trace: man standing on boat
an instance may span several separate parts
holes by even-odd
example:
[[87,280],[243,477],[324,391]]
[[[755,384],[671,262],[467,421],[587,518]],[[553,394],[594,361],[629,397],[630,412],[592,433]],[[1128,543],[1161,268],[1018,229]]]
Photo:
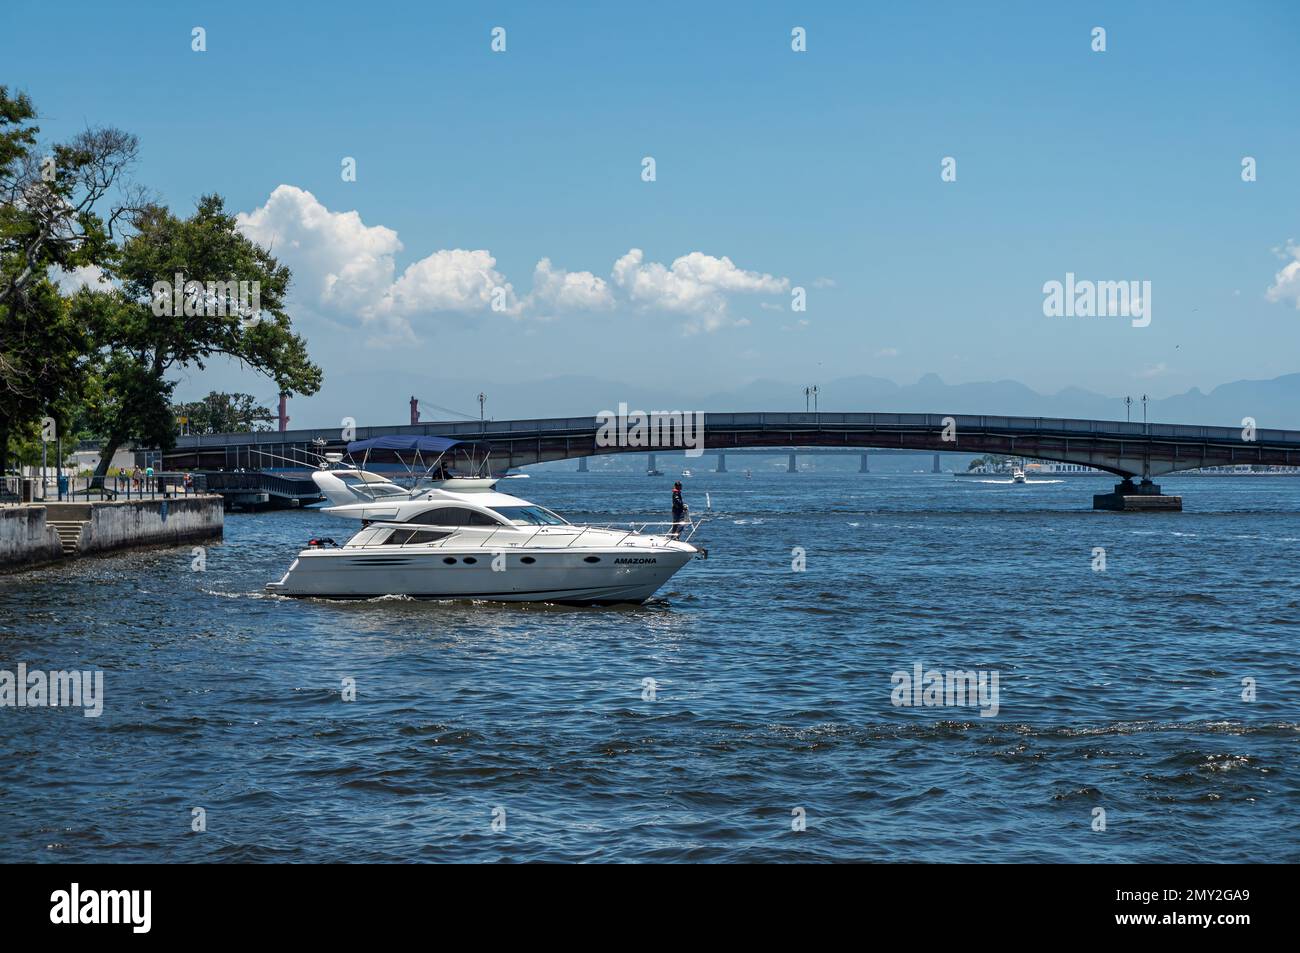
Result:
[[689,509],[682,497],[682,485],[679,481],[674,484],[672,492],[672,512],[673,526],[670,534],[674,539],[679,538],[686,522]]

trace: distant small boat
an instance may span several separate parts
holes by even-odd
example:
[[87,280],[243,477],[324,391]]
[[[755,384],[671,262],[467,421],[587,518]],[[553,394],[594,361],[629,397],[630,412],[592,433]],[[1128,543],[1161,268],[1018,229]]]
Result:
[[752,479],[752,471],[748,467],[745,471],[745,479]]
[[646,476],[662,476],[663,472],[656,468],[647,469]]
[[1012,474],[1012,484],[1022,484],[1026,483],[1026,477],[1024,471],[1019,467],[1014,467]]
[[691,469],[684,469],[681,474],[683,478],[684,477],[688,478],[693,476]]

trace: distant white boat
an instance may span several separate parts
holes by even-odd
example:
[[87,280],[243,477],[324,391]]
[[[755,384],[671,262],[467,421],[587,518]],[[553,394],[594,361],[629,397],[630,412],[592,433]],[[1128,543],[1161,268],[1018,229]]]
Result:
[[684,469],[681,474],[682,477],[687,478],[694,476],[690,469]]
[[1026,477],[1024,471],[1021,467],[1017,466],[1013,468],[1011,483],[1016,484],[1026,484]]

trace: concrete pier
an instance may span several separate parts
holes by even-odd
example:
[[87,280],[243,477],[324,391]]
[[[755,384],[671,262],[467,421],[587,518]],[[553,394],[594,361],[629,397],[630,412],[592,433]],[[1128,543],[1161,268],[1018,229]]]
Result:
[[787,472],[792,473],[797,473],[798,471],[796,458],[796,454],[790,453],[788,457],[788,468]]
[[64,559],[140,547],[177,545],[185,542],[221,537],[224,525],[224,512],[221,496],[205,494],[166,498],[75,503],[50,503],[40,506],[0,507],[0,569],[11,570],[30,568]]
[[1093,500],[1093,509],[1129,512],[1156,511],[1182,511],[1182,500],[1180,496],[1162,494],[1160,486],[1147,479],[1142,480],[1139,485],[1126,478],[1123,482],[1116,484],[1113,492],[1105,494],[1095,494]]
[[0,571],[38,566],[54,562],[62,558],[64,553],[60,538],[54,527],[47,523],[47,512],[45,506],[23,505],[0,506]]
[[727,473],[726,461],[726,457],[725,453],[717,453],[717,464],[715,473]]
[[579,462],[577,472],[582,473],[588,473],[588,458],[584,456],[579,458]]
[[869,464],[869,455],[865,452],[861,454],[859,473],[870,473]]

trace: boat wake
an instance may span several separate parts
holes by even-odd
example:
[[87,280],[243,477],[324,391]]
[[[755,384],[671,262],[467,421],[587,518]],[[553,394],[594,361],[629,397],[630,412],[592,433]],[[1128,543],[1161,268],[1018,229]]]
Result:
[[1017,481],[1010,479],[1003,480],[983,479],[963,481],[967,482],[992,485],[1037,485],[1058,484],[1066,482],[1062,479],[1042,480],[1028,479],[1021,481]]

